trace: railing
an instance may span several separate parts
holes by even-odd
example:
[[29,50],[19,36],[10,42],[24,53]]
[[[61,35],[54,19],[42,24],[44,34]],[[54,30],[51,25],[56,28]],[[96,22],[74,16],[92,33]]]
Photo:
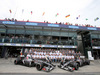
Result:
[[0,43],[18,43],[31,44],[43,44],[56,45],[77,45],[77,40],[73,39],[75,40],[59,40],[61,41],[57,40],[39,40],[26,38],[14,38],[4,37],[6,38],[2,37],[0,39]]
[[97,42],[92,42],[92,46],[100,46],[100,41],[95,41]]

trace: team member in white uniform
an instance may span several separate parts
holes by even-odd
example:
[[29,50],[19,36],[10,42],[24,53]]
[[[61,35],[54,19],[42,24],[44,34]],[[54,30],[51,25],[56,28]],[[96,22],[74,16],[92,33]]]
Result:
[[72,59],[74,59],[74,56],[72,54]]
[[36,58],[39,59],[39,54],[37,54]]
[[30,58],[31,58],[31,56],[28,52],[27,57]]
[[34,51],[34,54],[37,55],[37,51]]
[[53,63],[53,56],[51,54],[51,60]]
[[47,53],[45,56],[46,60],[48,60],[49,56]]
[[45,50],[44,55],[46,55],[46,51]]
[[39,56],[39,59],[41,59],[42,55],[41,57],[41,53]]
[[69,55],[67,55],[67,59],[69,60]]
[[42,59],[45,59],[45,55],[42,55]]

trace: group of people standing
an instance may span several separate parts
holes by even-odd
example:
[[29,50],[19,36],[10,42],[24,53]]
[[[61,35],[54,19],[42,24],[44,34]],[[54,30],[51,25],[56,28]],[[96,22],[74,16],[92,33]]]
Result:
[[48,56],[49,58],[52,62],[61,62],[59,61],[63,58],[70,60],[70,59],[74,59],[76,55],[77,56],[80,56],[81,54],[79,51],[78,53],[73,50],[65,49],[56,50],[54,49],[47,49],[39,50],[41,49],[30,48],[29,51],[26,47],[24,54],[26,56],[30,56],[34,59],[38,59],[45,60]]

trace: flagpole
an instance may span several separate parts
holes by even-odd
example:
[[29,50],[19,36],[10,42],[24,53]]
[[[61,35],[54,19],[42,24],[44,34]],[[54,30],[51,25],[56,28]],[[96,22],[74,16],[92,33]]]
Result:
[[11,12],[10,15],[9,19],[11,19]]
[[14,18],[15,18],[18,6],[17,8],[16,6],[16,12],[15,10]]
[[31,22],[32,20],[32,14],[31,16]]
[[44,23],[45,19],[44,20],[45,16],[44,18],[45,13],[44,11],[42,14],[42,20]]
[[58,18],[57,18],[59,14],[58,12],[55,16],[55,20],[56,22],[54,23],[58,22]]
[[31,10],[31,14],[29,18],[29,22],[31,20],[33,12]]
[[11,13],[12,13],[11,9],[9,10],[10,14],[9,19],[11,19]]
[[23,14],[22,12],[22,21],[24,21]]
[[22,9],[22,21],[24,21],[23,15],[24,11],[24,9]]

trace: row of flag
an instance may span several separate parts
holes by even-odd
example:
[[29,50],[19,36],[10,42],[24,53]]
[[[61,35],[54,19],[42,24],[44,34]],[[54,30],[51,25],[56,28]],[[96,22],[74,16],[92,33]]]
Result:
[[[70,16],[70,14],[66,16],[64,17],[66,18]],[[12,13],[12,10],[10,8],[9,12]],[[42,16],[46,15],[45,14],[45,12],[43,12]],[[59,14],[58,12],[55,16],[57,17]],[[33,12],[33,11],[30,12],[32,16]],[[22,9],[22,14],[24,11],[24,9]]]
[[[9,12],[12,13],[12,10],[10,8]],[[22,14],[24,11],[24,9],[22,9]],[[33,11],[31,11],[31,16],[33,13]]]
[[[64,17],[66,18],[70,17],[70,14],[69,14]],[[98,17],[93,20],[95,21],[99,20],[99,17]],[[75,18],[78,19],[80,18],[80,15],[79,15]],[[60,14],[58,13],[54,16],[56,17]],[[9,12],[12,13],[12,10],[10,8]],[[45,14],[45,12],[43,12],[42,16],[46,15]],[[33,12],[33,11],[30,12],[32,16]],[[22,14],[24,11],[24,9],[22,9]],[[84,19],[87,21],[88,19],[89,18]]]

